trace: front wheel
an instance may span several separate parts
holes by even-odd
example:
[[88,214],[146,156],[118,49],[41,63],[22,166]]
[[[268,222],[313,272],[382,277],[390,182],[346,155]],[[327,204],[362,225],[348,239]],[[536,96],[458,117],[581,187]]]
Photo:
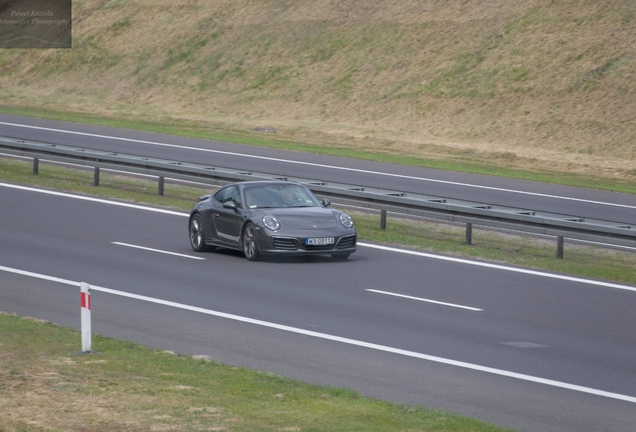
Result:
[[192,215],[189,224],[189,237],[191,246],[194,251],[199,252],[203,252],[215,249],[212,247],[206,246],[205,241],[205,237],[202,219],[199,213]]
[[250,261],[255,261],[259,259],[259,254],[257,241],[256,234],[256,228],[253,223],[248,223],[245,227],[242,237],[242,246],[245,257]]

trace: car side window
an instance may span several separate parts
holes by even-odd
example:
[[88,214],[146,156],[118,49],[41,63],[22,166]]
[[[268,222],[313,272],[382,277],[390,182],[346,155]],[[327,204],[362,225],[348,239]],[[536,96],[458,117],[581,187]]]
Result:
[[214,194],[213,197],[215,200],[221,203],[225,202],[224,201],[224,197],[227,190],[226,188],[222,189],[221,189]]
[[238,188],[239,187],[230,187],[228,188],[228,192],[226,195],[227,200],[229,200],[234,201],[237,207],[238,208],[242,208],[242,202],[240,192]]
[[242,202],[240,194],[238,187],[234,186],[230,186],[220,190],[213,196],[215,200],[219,201],[220,203],[224,203],[228,201],[233,201],[236,205],[237,208],[242,208]]

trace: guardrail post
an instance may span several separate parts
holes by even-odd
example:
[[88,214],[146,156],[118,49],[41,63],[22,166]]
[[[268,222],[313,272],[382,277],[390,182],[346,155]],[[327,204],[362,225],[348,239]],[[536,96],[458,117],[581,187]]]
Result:
[[472,245],[472,223],[466,223],[466,244],[468,245]]
[[81,305],[81,330],[82,352],[87,353],[91,351],[91,313],[90,292],[90,288],[87,283],[81,282],[81,297],[80,301]]
[[34,158],[33,161],[33,173],[34,175],[38,175],[39,173],[39,160],[38,158]]
[[386,226],[387,212],[386,210],[381,210],[380,227],[381,230],[386,230]]
[[558,236],[557,241],[557,258],[562,259],[563,259],[564,255],[564,237],[560,236]]
[[158,195],[163,196],[164,194],[164,178],[163,176],[159,176],[158,187]]
[[99,167],[95,167],[94,172],[94,186],[99,186],[99,181],[100,169]]

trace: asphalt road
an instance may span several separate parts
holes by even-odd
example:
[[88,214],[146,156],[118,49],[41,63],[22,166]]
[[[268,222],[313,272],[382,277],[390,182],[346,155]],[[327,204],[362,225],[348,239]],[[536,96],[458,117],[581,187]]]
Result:
[[217,361],[254,368],[315,383],[355,389],[371,397],[409,404],[436,407],[518,429],[532,431],[633,431],[636,423],[636,313],[636,288],[486,265],[434,255],[409,253],[365,244],[348,260],[340,263],[328,257],[283,258],[251,263],[235,252],[196,254],[188,247],[186,214],[85,199],[0,184],[0,310],[51,320],[62,325],[79,328],[79,281],[93,284],[93,331],[185,354],[206,355]]
[[213,166],[249,170],[274,174],[390,189],[479,202],[613,221],[631,224],[636,222],[636,195],[615,193],[479,175],[475,175],[334,157],[219,142],[93,126],[5,115],[0,114],[0,136],[5,136],[143,156],[206,164]]

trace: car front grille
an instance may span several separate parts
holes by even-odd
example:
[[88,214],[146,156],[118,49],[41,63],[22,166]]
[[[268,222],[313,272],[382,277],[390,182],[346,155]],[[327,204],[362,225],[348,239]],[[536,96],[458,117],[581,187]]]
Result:
[[294,240],[292,238],[276,237],[272,237],[272,244],[275,249],[288,250],[294,250],[298,249],[296,244]]
[[356,235],[351,235],[343,237],[342,237],[338,243],[336,249],[346,249],[355,247],[356,243]]

